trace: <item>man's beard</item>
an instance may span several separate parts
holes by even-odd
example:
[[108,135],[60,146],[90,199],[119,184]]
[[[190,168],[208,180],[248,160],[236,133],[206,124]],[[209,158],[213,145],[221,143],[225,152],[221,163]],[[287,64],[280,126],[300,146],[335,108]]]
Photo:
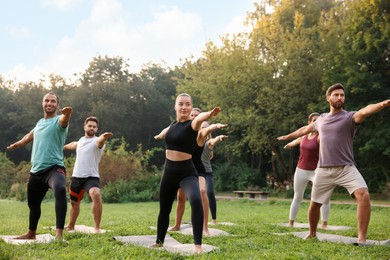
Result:
[[95,132],[93,130],[89,130],[88,132],[87,130],[87,135],[91,137],[95,135]]
[[48,108],[50,107],[45,107],[44,109],[45,113],[50,114],[56,113],[57,109],[52,107]]
[[335,102],[331,102],[331,106],[336,109],[339,109],[344,108],[344,103],[341,101],[337,101]]

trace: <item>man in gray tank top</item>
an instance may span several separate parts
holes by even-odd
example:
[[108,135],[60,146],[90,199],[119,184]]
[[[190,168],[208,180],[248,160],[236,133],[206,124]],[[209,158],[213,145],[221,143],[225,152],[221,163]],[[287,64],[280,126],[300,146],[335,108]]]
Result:
[[320,140],[319,164],[316,170],[316,176],[313,183],[311,201],[309,209],[309,218],[310,230],[307,238],[314,238],[316,235],[316,230],[320,215],[320,208],[323,204],[328,203],[335,187],[340,186],[345,187],[352,197],[356,199],[358,205],[357,210],[358,234],[358,244],[365,244],[368,227],[370,219],[370,197],[367,186],[362,176],[356,168],[353,153],[353,139],[357,128],[367,117],[380,111],[385,108],[390,106],[390,100],[386,100],[378,103],[369,105],[357,111],[351,112],[344,110],[345,93],[344,88],[340,83],[338,83],[329,87],[326,93],[326,98],[330,106],[330,112],[322,114],[316,121],[293,132],[287,135],[278,137],[278,140],[286,140],[295,139],[306,134],[314,130],[319,132]]

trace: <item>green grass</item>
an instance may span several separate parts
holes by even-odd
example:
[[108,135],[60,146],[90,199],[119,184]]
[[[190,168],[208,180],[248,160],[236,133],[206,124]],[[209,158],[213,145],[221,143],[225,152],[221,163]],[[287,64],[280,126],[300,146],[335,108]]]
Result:
[[[232,222],[238,225],[232,226],[219,225],[215,227],[227,231],[232,236],[222,237],[203,238],[203,243],[213,245],[220,250],[199,256],[186,257],[160,250],[155,250],[133,245],[126,245],[113,240],[112,236],[149,235],[155,235],[155,231],[148,226],[156,226],[158,210],[158,202],[117,204],[104,204],[102,228],[114,231],[102,234],[94,235],[75,233],[65,233],[65,238],[70,244],[55,242],[47,244],[11,245],[0,240],[0,259],[173,259],[184,259],[188,258],[205,259],[390,259],[390,247],[381,246],[363,247],[334,243],[303,240],[290,235],[282,236],[273,235],[273,233],[294,231],[290,228],[277,226],[274,224],[288,221],[289,208],[291,200],[275,200],[271,198],[267,201],[251,200],[218,200],[218,221]],[[26,202],[0,200],[0,234],[5,235],[26,233],[28,225],[28,208]],[[331,208],[329,224],[351,226],[351,230],[334,232],[326,231],[329,233],[357,237],[356,220],[356,205],[342,204],[333,204]],[[390,238],[390,207],[373,207],[369,229],[368,239],[383,240]],[[54,202],[44,202],[42,206],[42,214],[38,228],[38,234],[49,233],[55,235],[53,231],[44,228],[55,224]],[[82,203],[80,216],[77,224],[93,225],[89,203]],[[296,221],[301,222],[307,222],[307,214],[308,202],[303,202]],[[192,237],[178,234],[170,234],[181,243],[193,243]],[[188,204],[184,220],[190,220],[190,208]],[[174,220],[174,205],[171,215],[171,224]]]

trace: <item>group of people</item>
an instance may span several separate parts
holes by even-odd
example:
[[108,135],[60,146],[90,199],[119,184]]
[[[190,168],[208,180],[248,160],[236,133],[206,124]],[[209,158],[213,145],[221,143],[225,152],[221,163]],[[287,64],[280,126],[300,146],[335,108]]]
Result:
[[[63,150],[76,150],[76,159],[69,190],[71,203],[70,216],[69,224],[67,226],[67,230],[74,230],[75,224],[80,211],[80,203],[86,191],[92,199],[92,212],[94,220],[94,231],[99,234],[102,211],[102,204],[100,191],[98,166],[104,149],[106,140],[114,135],[110,132],[104,133],[97,138],[96,134],[98,130],[99,122],[97,118],[92,116],[87,118],[84,123],[84,136],[77,141],[65,144],[68,132],[69,123],[73,109],[70,107],[66,107],[59,109],[59,97],[53,93],[48,93],[43,98],[42,105],[44,114],[43,118],[39,120],[33,129],[21,139],[7,147],[8,150],[19,148],[33,142],[31,158],[31,166],[30,175],[27,187],[27,196],[29,211],[29,229],[27,233],[17,237],[14,239],[36,239],[36,232],[41,213],[41,204],[49,188],[53,190],[55,201],[56,223],[56,239],[62,239],[63,235],[67,210],[66,183],[66,172],[64,162],[64,155]],[[56,115],[58,110],[60,115]]]
[[[55,199],[56,225],[56,239],[62,239],[64,230],[67,209],[66,186],[66,172],[64,162],[64,150],[76,150],[76,159],[69,188],[71,205],[69,222],[65,229],[73,231],[80,212],[80,203],[86,191],[92,199],[92,211],[94,222],[94,232],[99,233],[102,214],[102,204],[99,179],[99,165],[105,146],[105,141],[114,135],[110,132],[106,132],[97,137],[99,122],[97,118],[92,116],[86,118],[84,124],[84,136],[77,141],[65,144],[68,132],[69,123],[73,109],[69,107],[59,108],[59,97],[51,92],[43,97],[42,105],[44,114],[43,118],[39,120],[33,129],[21,139],[6,148],[10,150],[22,147],[32,142],[31,169],[27,188],[28,206],[30,210],[29,219],[29,229],[27,233],[14,239],[36,239],[36,232],[41,213],[41,204],[48,190],[52,188]],[[221,110],[218,106],[210,111],[202,113],[199,109],[192,109],[192,98],[187,94],[182,94],[177,97],[175,105],[177,120],[154,138],[166,140],[166,158],[165,167],[160,186],[160,211],[158,218],[157,246],[162,246],[169,223],[169,215],[176,193],[184,197],[184,203],[179,206],[184,214],[185,201],[188,197],[192,208],[192,219],[196,251],[201,252],[202,229],[207,236],[208,232],[207,224],[209,201],[214,223],[216,222],[216,202],[213,187],[211,162],[213,146],[228,136],[222,135],[212,138],[210,132],[228,126],[224,124],[209,124],[207,120],[217,115]]]
[[[369,105],[357,111],[351,112],[344,110],[345,94],[344,87],[339,83],[327,88],[326,99],[330,106],[330,112],[321,114],[315,113],[309,116],[307,125],[287,135],[278,137],[278,141],[296,139],[284,147],[289,148],[301,144],[301,154],[294,178],[294,197],[290,211],[290,225],[293,226],[303,195],[304,190],[309,180],[313,182],[310,207],[308,212],[310,228],[308,238],[315,238],[321,208],[323,219],[323,227],[326,228],[329,211],[329,201],[335,186],[344,186],[357,201],[358,242],[362,244],[366,242],[367,231],[370,218],[370,198],[366,183],[355,165],[352,144],[357,127],[369,116],[390,106],[390,99]],[[87,191],[92,199],[92,211],[94,218],[96,232],[99,232],[102,208],[100,195],[98,166],[106,141],[113,134],[108,132],[97,137],[98,123],[96,117],[88,117],[84,124],[85,135],[78,141],[65,145],[72,108],[67,106],[59,110],[61,114],[57,115],[59,100],[55,94],[49,93],[44,96],[42,104],[44,116],[28,134],[6,148],[10,150],[21,147],[33,141],[31,160],[32,165],[27,190],[30,213],[29,222],[29,232],[17,238],[22,239],[35,239],[37,226],[41,213],[40,205],[49,187],[54,191],[56,218],[56,238],[62,238],[67,208],[66,191],[66,178],[63,156],[63,149],[76,150],[76,161],[70,186],[71,209],[68,229],[73,230],[80,208],[80,202]],[[169,217],[174,200],[178,197],[176,224],[170,229],[179,230],[187,198],[191,207],[191,220],[196,254],[202,252],[202,234],[208,235],[208,210],[210,206],[213,222],[216,222],[216,205],[213,187],[212,170],[210,162],[213,146],[227,137],[223,134],[211,139],[210,132],[228,126],[224,124],[209,124],[208,120],[218,115],[222,111],[218,106],[207,112],[194,109],[191,95],[183,93],[178,95],[175,102],[176,120],[154,138],[158,140],[164,140],[166,144],[164,170],[160,185],[159,202],[159,211],[157,223],[157,239],[153,247],[162,247],[169,227]]]
[[[309,120],[309,124],[287,135],[278,137],[278,140],[287,140],[296,139],[303,136],[309,139],[313,132],[317,132],[319,137],[319,157],[313,181],[310,206],[308,211],[309,227],[308,239],[316,237],[317,226],[319,221],[321,208],[328,207],[331,196],[336,186],[341,186],[347,189],[351,197],[355,198],[357,202],[358,244],[365,244],[371,212],[370,197],[366,183],[361,174],[356,167],[353,151],[353,139],[359,125],[368,117],[390,106],[390,99],[375,104],[371,104],[357,111],[348,111],[344,110],[345,98],[345,90],[342,84],[338,83],[329,87],[326,92],[326,99],[329,104],[330,109],[329,113],[320,114],[316,120]],[[294,198],[291,208],[290,221],[290,225],[293,225],[296,209],[295,205],[301,195],[302,188],[297,187],[296,191],[298,194]],[[303,171],[298,168],[295,174],[300,175]],[[323,215],[327,216],[328,213],[323,208]],[[293,180],[302,178],[295,176]],[[296,182],[304,183],[300,179]]]

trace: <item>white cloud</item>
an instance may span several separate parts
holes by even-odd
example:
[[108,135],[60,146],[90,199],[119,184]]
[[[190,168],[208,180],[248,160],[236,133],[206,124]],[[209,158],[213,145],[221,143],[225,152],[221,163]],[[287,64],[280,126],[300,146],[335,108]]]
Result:
[[82,2],[84,0],[41,0],[42,5],[44,6],[48,6],[52,7],[56,9],[63,10],[68,10],[75,6],[76,6]]
[[120,4],[113,0],[101,0],[96,2],[89,17],[80,23],[73,36],[64,37],[53,51],[51,57],[47,62],[45,67],[58,74],[68,77],[75,73],[83,72],[87,67],[89,62],[97,55],[120,56],[126,59],[130,59],[130,65],[134,70],[138,70],[144,65],[149,62],[160,63],[164,61],[170,66],[177,65],[182,57],[184,58],[194,53],[200,53],[204,43],[202,39],[198,39],[197,35],[202,31],[202,21],[200,16],[192,13],[184,12],[176,7],[160,7],[154,11],[152,21],[136,26],[131,26],[130,16],[122,7]]
[[[44,70],[44,69],[38,66],[36,66],[32,68],[28,68],[23,64],[18,64],[12,68],[13,69],[8,72],[8,75],[4,75],[6,79],[7,78],[13,80],[17,82],[26,82],[30,81],[37,82],[41,77]],[[16,77],[15,75],[17,75],[17,79]]]
[[[18,77],[18,81],[34,80],[48,74],[53,73],[60,75],[66,78],[73,78],[73,73],[81,73],[88,67],[88,63],[97,55],[118,56],[128,59],[132,70],[136,72],[149,62],[158,63],[163,63],[169,66],[180,65],[181,60],[192,56],[196,58],[201,57],[206,41],[215,39],[207,38],[207,32],[201,16],[197,13],[182,10],[176,6],[155,6],[147,5],[140,14],[135,10],[127,9],[117,0],[95,0],[88,16],[76,26],[71,34],[63,36],[54,47],[46,51],[49,55],[39,54],[45,60],[38,65],[30,69],[22,65],[15,66],[10,72]],[[222,33],[242,32],[244,25],[245,15],[235,17]],[[56,1],[42,0],[46,3],[55,4],[60,7],[67,6],[78,1]],[[137,16],[143,15],[140,20]]]

